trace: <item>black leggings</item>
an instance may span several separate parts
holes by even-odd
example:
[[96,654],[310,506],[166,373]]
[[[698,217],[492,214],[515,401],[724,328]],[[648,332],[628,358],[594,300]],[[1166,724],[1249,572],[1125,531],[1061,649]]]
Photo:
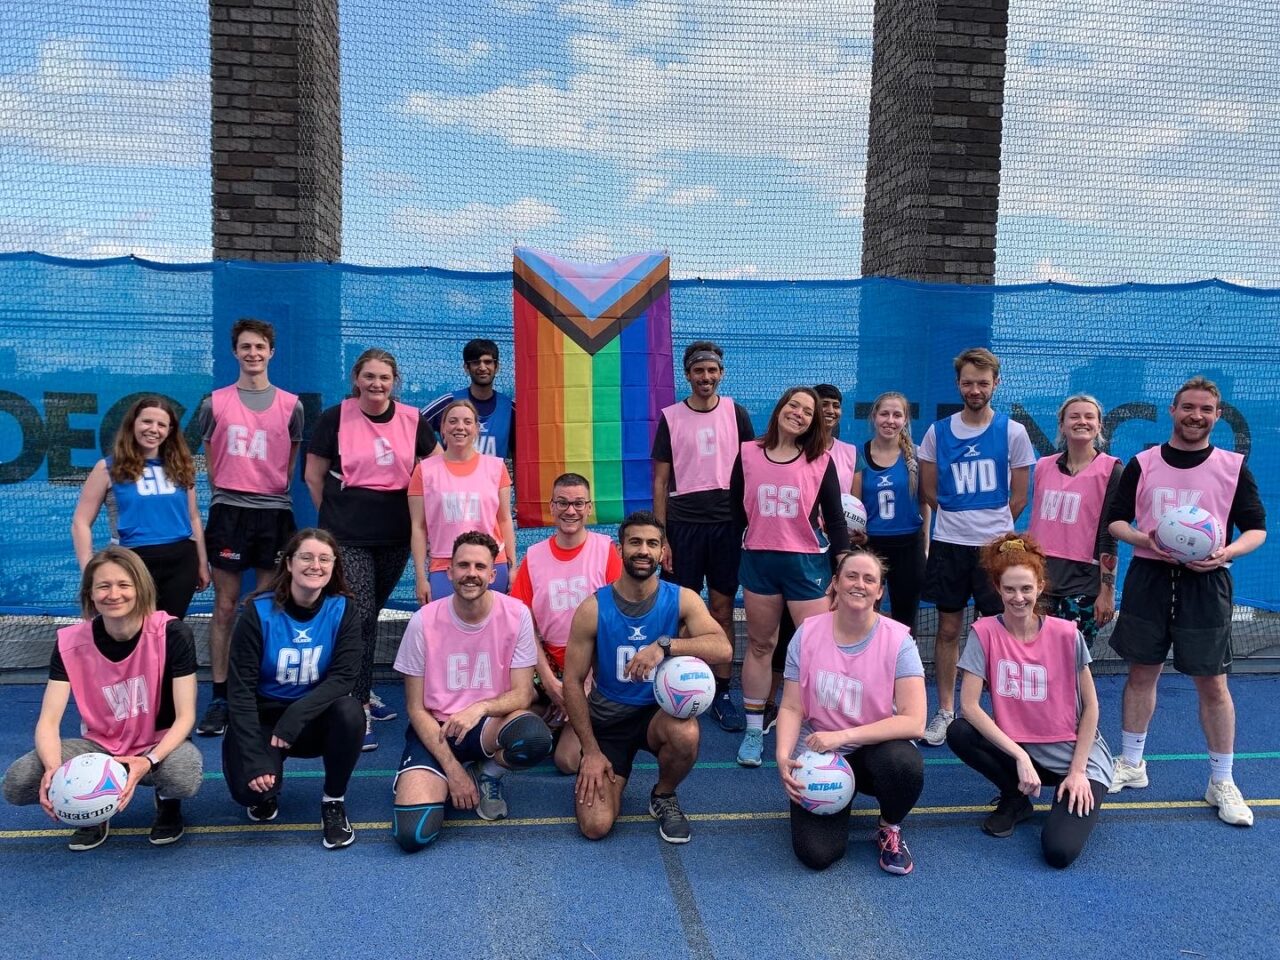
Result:
[[[1107,793],[1106,785],[1090,779],[1095,804],[1089,814],[1083,818],[1070,813],[1065,800],[1054,799],[1041,836],[1043,854],[1047,863],[1057,868],[1066,868],[1079,856],[1096,824],[1103,799]],[[967,720],[958,717],[948,728],[947,743],[958,758],[992,782],[999,790],[1002,797],[1015,797],[1020,794],[1016,761],[980,734]],[[1051,771],[1032,761],[1044,785],[1056,787],[1065,779],[1064,774]]]
[[[778,639],[772,657],[772,672],[776,674],[783,674],[790,642],[795,632],[796,628],[791,615],[789,606],[784,602],[779,626]],[[781,696],[781,687],[777,695],[780,702]]]
[[259,704],[260,735],[263,747],[272,761],[275,786],[264,794],[248,788],[249,778],[239,742],[229,731],[223,742],[223,768],[225,781],[234,801],[245,806],[255,806],[278,795],[283,785],[285,760],[289,757],[322,757],[324,762],[324,794],[336,798],[344,796],[350,778],[361,752],[365,726],[364,712],[360,701],[350,695],[338,698],[308,724],[288,750],[271,747],[270,740],[277,723],[289,705],[285,703]]
[[172,543],[132,548],[142,561],[155,582],[157,594],[157,609],[180,619],[185,618],[197,585],[198,570],[198,552],[195,542],[190,538]]
[[[875,797],[879,801],[882,820],[891,825],[900,824],[915,805],[923,789],[924,761],[919,749],[910,741],[894,740],[862,747],[846,756],[853,770],[856,791]],[[791,801],[790,818],[793,850],[800,861],[812,869],[823,870],[842,858],[846,852],[852,802],[839,812],[828,815],[814,814]]]
[[374,659],[377,637],[379,613],[397,585],[404,571],[410,552],[409,546],[344,546],[340,548],[348,588],[354,600],[360,619],[364,650],[362,666],[354,688],[354,695],[362,704],[368,702],[371,689]]
[[880,556],[888,566],[887,585],[892,618],[915,631],[926,562],[922,529],[914,534],[869,538],[868,548]]

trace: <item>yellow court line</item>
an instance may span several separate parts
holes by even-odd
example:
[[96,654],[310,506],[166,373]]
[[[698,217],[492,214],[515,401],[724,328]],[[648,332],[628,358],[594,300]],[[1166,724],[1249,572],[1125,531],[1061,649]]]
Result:
[[[186,833],[211,835],[310,832],[319,828],[316,822],[299,823],[270,823],[187,826]],[[574,817],[515,818],[492,822],[477,819],[445,821],[446,828],[501,828],[576,825]],[[1162,811],[1192,809],[1212,810],[1201,800],[1180,801],[1151,801],[1109,802],[1104,804],[1105,810],[1148,811]],[[687,814],[689,821],[712,823],[735,823],[787,819],[790,815],[788,811]],[[984,813],[991,811],[991,804],[922,807],[914,808],[911,815],[949,815]],[[0,841],[11,840],[67,837],[69,829],[50,829],[0,831]],[[361,830],[391,830],[390,821],[353,823],[353,828]],[[150,828],[135,827],[131,828],[113,828],[112,834],[119,836],[147,836]],[[621,815],[616,822],[620,824],[649,823],[653,820],[648,814]],[[1250,807],[1280,807],[1280,798],[1262,798],[1248,800]],[[855,809],[853,817],[872,818],[879,814],[875,809]],[[1049,804],[1037,804],[1037,812],[1048,812]]]

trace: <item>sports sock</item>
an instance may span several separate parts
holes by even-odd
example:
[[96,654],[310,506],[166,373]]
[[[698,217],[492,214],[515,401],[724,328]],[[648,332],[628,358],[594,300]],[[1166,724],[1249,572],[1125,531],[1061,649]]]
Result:
[[507,771],[493,759],[491,758],[484,761],[481,767],[481,772],[488,777],[495,779],[500,779]]
[[765,707],[765,702],[761,700],[751,699],[744,698],[744,710],[746,717],[746,725],[748,730],[763,730],[763,719]]
[[226,700],[228,695],[228,684],[226,681],[220,682],[214,681],[212,685],[213,687],[213,698]]
[[1133,733],[1122,730],[1122,759],[1131,766],[1141,766],[1147,733]]
[[1234,753],[1217,753],[1210,751],[1209,757],[1211,772],[1211,782],[1229,782],[1233,780],[1232,772]]
[[335,802],[345,802],[345,795],[336,797],[331,796],[326,793],[322,793],[322,803]]

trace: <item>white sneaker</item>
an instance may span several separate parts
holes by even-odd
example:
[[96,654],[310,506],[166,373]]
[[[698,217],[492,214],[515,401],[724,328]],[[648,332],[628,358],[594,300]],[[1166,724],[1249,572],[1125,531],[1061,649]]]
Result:
[[1126,788],[1146,788],[1149,784],[1146,761],[1142,760],[1136,766],[1129,763],[1122,758],[1115,758],[1112,784],[1108,789],[1108,794],[1115,794]]
[[942,746],[946,741],[948,727],[955,718],[955,712],[939,709],[930,721],[925,730],[924,739],[929,746]]
[[1254,819],[1252,810],[1246,803],[1237,785],[1231,781],[1215,782],[1211,781],[1206,790],[1204,798],[1207,803],[1216,808],[1219,819],[1231,825],[1248,827],[1253,825]]

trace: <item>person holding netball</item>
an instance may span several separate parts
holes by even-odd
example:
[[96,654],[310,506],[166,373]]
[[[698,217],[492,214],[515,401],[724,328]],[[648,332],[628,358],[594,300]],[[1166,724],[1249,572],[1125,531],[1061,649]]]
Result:
[[[180,620],[156,608],[156,588],[142,560],[129,549],[111,545],[85,562],[79,595],[83,621],[59,630],[35,733],[35,750],[17,759],[4,775],[4,799],[17,805],[38,803],[53,817],[48,787],[56,770],[69,759],[89,752],[112,755],[129,772],[116,812],[126,808],[139,785],[155,787],[156,814],[148,838],[156,846],[175,843],[185,832],[180,800],[196,795],[202,781],[202,757],[189,738],[196,720],[196,656],[191,630]],[[67,846],[74,851],[88,851],[102,844],[109,835],[109,821],[76,830]],[[69,701],[74,696],[82,736],[62,739],[60,729]]]
[[874,400],[869,417],[872,435],[863,447],[863,464],[854,481],[854,492],[864,504],[867,512],[868,547],[886,561],[891,617],[915,631],[925,570],[931,512],[929,506],[921,504],[919,485],[920,468],[911,434],[911,406],[905,395],[899,392],[885,392]]
[[1075,622],[1091,647],[1100,629],[1115,616],[1116,543],[1108,528],[1108,514],[1123,472],[1121,460],[1102,452],[1103,407],[1093,396],[1081,393],[1067,398],[1058,410],[1057,453],[1041,458],[1033,469],[1033,497],[1028,531],[1046,552],[1048,589],[1041,601],[1048,613]]
[[350,695],[363,660],[363,642],[358,611],[346,594],[340,550],[332,534],[311,527],[295,533],[285,545],[273,580],[244,604],[232,636],[228,677],[229,726],[223,745],[223,767],[226,784],[236,802],[246,807],[251,821],[275,820],[287,757],[323,757],[324,775],[321,815],[324,848],[333,849],[349,846],[356,838],[345,811],[345,791],[361,751],[365,721],[361,702]]
[[[372,692],[372,671],[379,613],[402,576],[410,551],[410,519],[406,491],[416,463],[436,448],[435,434],[416,408],[393,399],[400,377],[395,357],[387,351],[375,348],[364,351],[352,366],[352,396],[323,412],[317,420],[308,449],[304,476],[313,502],[319,512],[319,526],[331,532],[340,545],[347,587],[360,616],[364,646],[363,663],[353,692],[367,706],[369,720],[390,720],[396,717]],[[375,750],[378,745],[371,723],[367,722],[363,750]]]
[[195,493],[196,467],[169,400],[149,394],[132,403],[115,436],[112,455],[96,462],[84,484],[70,527],[78,564],[82,572],[94,554],[92,528],[104,504],[108,504],[112,541],[131,550],[143,561],[155,585],[157,608],[179,619],[185,617],[194,593],[207,588],[210,583],[204,536]]
[[743,443],[730,479],[736,517],[745,530],[740,568],[748,633],[748,652],[741,672],[747,728],[736,759],[743,766],[758,767],[762,764],[764,712],[771,681],[771,663],[784,605],[797,625],[827,610],[826,588],[830,582],[831,558],[849,546],[836,467],[827,451],[828,428],[819,411],[820,400],[811,387],[792,387],[783,393],[772,412],[764,438]]
[[856,789],[878,799],[881,813],[876,838],[881,869],[901,876],[913,871],[913,858],[901,835],[901,824],[920,796],[924,777],[924,760],[912,740],[924,734],[927,704],[923,665],[909,628],[877,613],[875,607],[883,592],[885,573],[883,560],[867,550],[856,548],[839,555],[829,589],[831,611],[809,618],[796,628],[789,650],[777,726],[776,758],[782,783],[791,802],[790,815],[793,850],[804,865],[821,871],[843,857],[847,846],[851,803],[832,815],[811,812],[799,802],[801,785],[793,776],[800,763],[794,758],[804,750],[843,753],[853,770]]
[[424,604],[453,593],[448,574],[454,540],[463,533],[477,531],[493,536],[500,546],[492,589],[502,594],[508,591],[516,544],[510,504],[511,478],[503,459],[477,451],[476,442],[480,430],[477,410],[469,399],[455,399],[440,412],[440,428],[447,442],[442,455],[422,460],[415,468],[408,487],[408,502],[411,526],[410,535],[418,603]]
[[[1101,803],[1113,778],[1113,758],[1098,731],[1098,701],[1091,672],[1089,648],[1074,622],[1037,613],[1037,604],[1046,590],[1047,555],[1030,536],[1008,533],[982,547],[980,561],[1003,601],[1004,613],[974,621],[957,667],[962,671],[961,698],[962,717],[950,723],[946,741],[958,758],[990,780],[999,791],[995,809],[981,827],[990,836],[1004,838],[1035,813],[1032,802],[1044,785],[1057,789],[1040,839],[1045,860],[1052,866],[1064,869],[1077,859],[1096,824]],[[981,705],[984,683],[990,691],[991,714]]]

